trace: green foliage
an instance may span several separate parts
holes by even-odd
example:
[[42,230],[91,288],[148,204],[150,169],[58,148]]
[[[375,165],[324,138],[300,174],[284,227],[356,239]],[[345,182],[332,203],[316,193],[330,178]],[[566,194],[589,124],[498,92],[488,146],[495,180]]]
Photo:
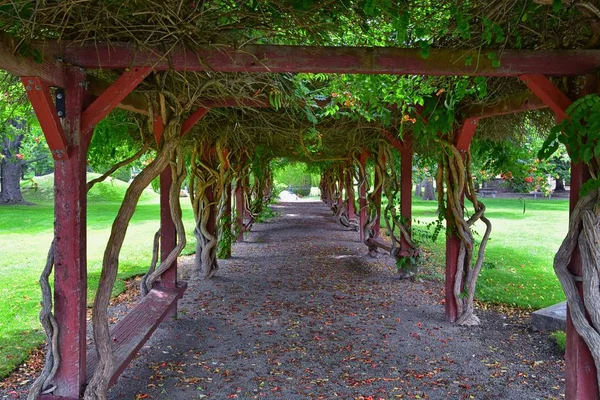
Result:
[[231,257],[231,246],[235,239],[233,235],[231,227],[232,223],[232,216],[225,216],[220,219],[219,224],[219,231],[217,249],[217,258],[222,259],[226,259]]
[[562,331],[555,331],[550,334],[551,339],[554,341],[561,353],[564,353],[566,348],[566,333]]
[[316,186],[319,178],[319,175],[309,172],[306,163],[296,162],[291,162],[281,159],[275,165],[273,170],[275,186],[282,190],[290,190],[294,193],[300,196],[309,196],[311,186]]
[[273,208],[266,206],[268,207],[263,207],[261,211],[256,217],[256,222],[265,222],[270,219],[275,217],[278,216],[278,213],[272,209]]
[[585,194],[591,190],[600,187],[600,182],[597,178],[600,154],[600,96],[596,94],[590,94],[577,100],[570,105],[566,112],[568,116],[553,128],[538,154],[540,159],[547,159],[555,154],[563,143],[566,147],[573,162],[577,163],[581,162],[589,166],[594,178],[587,181],[581,188],[581,193]]
[[[118,109],[116,109],[96,125],[90,146],[88,157],[88,164],[94,171],[102,173],[118,162],[130,157],[138,151],[142,146],[142,140],[140,136],[140,129],[131,113]],[[122,169],[141,169],[142,163],[147,162],[147,156],[146,159],[141,159]],[[117,172],[114,176],[118,175],[122,178],[126,177],[127,172]]]

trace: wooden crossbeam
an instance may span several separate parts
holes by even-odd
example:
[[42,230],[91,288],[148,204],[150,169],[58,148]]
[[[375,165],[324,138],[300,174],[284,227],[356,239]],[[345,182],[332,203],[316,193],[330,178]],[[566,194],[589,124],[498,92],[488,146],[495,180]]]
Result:
[[253,72],[287,72],[340,73],[464,76],[516,76],[526,74],[541,74],[557,76],[570,76],[584,74],[600,67],[600,50],[507,50],[502,53],[499,66],[494,66],[490,52],[476,50],[432,49],[426,59],[421,56],[419,49],[386,48],[382,47],[325,47],[270,45],[247,45],[240,49],[225,46],[217,47],[213,46],[192,50],[179,46],[166,55],[162,49],[141,50],[132,43],[96,43],[83,45],[62,41],[46,41],[37,43],[36,47],[46,56],[53,58],[59,57],[68,63],[90,69],[121,69],[133,66],[151,66],[156,70],[172,69],[190,71]]
[[29,99],[35,112],[53,157],[56,160],[61,160],[68,159],[68,144],[67,139],[53,102],[51,96],[48,84],[39,77],[34,76],[32,77],[25,76],[21,78],[26,90]]
[[25,77],[36,76],[49,84],[50,86],[65,87],[64,64],[50,57],[45,57],[43,62],[39,63],[30,58],[15,54],[14,43],[11,43],[11,39],[4,38],[0,38],[0,68],[18,76]]
[[536,96],[545,104],[555,112],[557,120],[560,121],[566,117],[566,110],[572,102],[562,91],[560,91],[545,75],[539,74],[529,74],[518,76]]
[[127,97],[152,70],[150,67],[135,67],[123,74],[105,90],[99,96],[82,114],[81,121],[81,130],[86,136],[92,131],[94,126],[113,110],[121,101]]
[[456,148],[460,151],[465,151],[469,149],[470,145],[475,133],[479,120],[479,118],[466,118],[463,122],[458,132],[456,139]]
[[474,117],[483,118],[512,114],[520,112],[548,108],[548,105],[543,102],[540,98],[530,91],[524,91],[510,96],[493,105],[474,105],[467,109],[465,113],[465,118],[470,118]]
[[197,122],[201,120],[208,112],[211,109],[204,107],[200,107],[185,120],[182,125],[181,130],[181,134],[182,136],[189,132]]

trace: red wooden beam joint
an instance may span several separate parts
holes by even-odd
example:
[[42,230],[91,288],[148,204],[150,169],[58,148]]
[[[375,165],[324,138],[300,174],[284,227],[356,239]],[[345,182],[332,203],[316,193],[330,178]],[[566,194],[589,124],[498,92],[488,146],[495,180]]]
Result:
[[181,130],[181,134],[182,136],[189,132],[195,125],[199,121],[207,114],[210,108],[204,107],[200,107],[185,120],[182,125]]
[[460,151],[467,151],[469,148],[477,127],[480,118],[469,118],[464,121],[459,130],[456,139],[456,148]]
[[570,99],[551,82],[546,76],[539,74],[526,74],[518,76],[536,96],[545,104],[554,111],[559,122],[566,117],[566,110],[570,105],[572,103]]
[[152,67],[135,67],[123,74],[108,88],[82,113],[81,124],[81,130],[84,135],[88,135],[93,130],[94,126],[113,110],[120,103],[125,99],[152,70]]
[[27,94],[35,112],[53,157],[56,160],[63,160],[68,159],[68,142],[50,94],[49,87],[47,83],[38,77],[21,77],[22,81],[25,87]]

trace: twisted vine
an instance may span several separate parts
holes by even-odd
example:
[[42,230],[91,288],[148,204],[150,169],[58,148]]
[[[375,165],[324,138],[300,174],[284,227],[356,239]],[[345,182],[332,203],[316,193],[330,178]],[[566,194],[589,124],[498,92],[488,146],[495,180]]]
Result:
[[51,393],[55,387],[51,385],[51,381],[55,375],[60,363],[60,355],[58,351],[58,338],[59,328],[55,318],[52,312],[52,293],[49,281],[49,277],[52,272],[54,265],[54,255],[55,241],[53,240],[49,250],[45,266],[39,280],[42,293],[42,308],[40,311],[39,319],[45,332],[47,347],[44,366],[40,374],[31,387],[28,394],[27,400],[32,400],[36,399],[42,394]]
[[[460,325],[477,325],[481,322],[474,313],[474,298],[477,280],[484,260],[485,250],[491,231],[491,223],[485,216],[485,205],[478,200],[474,188],[471,169],[471,155],[469,151],[465,152],[464,159],[459,150],[453,145],[441,140],[443,150],[438,169],[437,182],[438,188],[438,201],[441,209],[445,210],[448,223],[447,235],[456,234],[460,241],[457,265],[458,265],[454,283],[453,293],[457,306],[457,318],[456,323]],[[485,231],[476,254],[475,250],[476,246],[472,229],[473,225],[480,220],[485,224]],[[474,213],[466,219],[463,203],[463,194],[473,204]],[[446,191],[442,190],[445,185]]]
[[[141,295],[145,296],[152,288],[155,281],[159,279],[161,275],[171,267],[186,246],[186,239],[185,230],[182,219],[182,213],[180,201],[180,194],[182,185],[187,175],[186,169],[184,165],[184,159],[181,149],[177,148],[170,163],[171,167],[172,183],[169,194],[169,199],[171,218],[175,225],[177,237],[177,244],[171,251],[166,258],[145,277]],[[155,243],[157,235],[155,235]]]

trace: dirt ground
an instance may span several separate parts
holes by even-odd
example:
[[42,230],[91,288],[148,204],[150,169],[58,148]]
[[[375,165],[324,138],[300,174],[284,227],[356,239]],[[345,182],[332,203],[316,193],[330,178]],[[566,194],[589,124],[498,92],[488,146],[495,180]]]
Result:
[[[333,399],[389,399],[404,398],[437,399],[551,399],[564,397],[564,361],[547,335],[530,331],[529,320],[520,313],[479,310],[480,327],[455,327],[444,320],[442,282],[416,282],[398,280],[391,258],[383,254],[374,259],[367,256],[366,247],[358,241],[357,233],[346,230],[336,223],[327,207],[321,203],[295,202],[273,206],[279,216],[264,223],[256,224],[244,243],[235,244],[232,259],[219,261],[220,269],[213,281],[193,280],[179,306],[178,319],[163,323],[110,392],[109,399]],[[190,276],[192,256],[179,260],[184,279]],[[125,304],[115,310],[123,311]]]

